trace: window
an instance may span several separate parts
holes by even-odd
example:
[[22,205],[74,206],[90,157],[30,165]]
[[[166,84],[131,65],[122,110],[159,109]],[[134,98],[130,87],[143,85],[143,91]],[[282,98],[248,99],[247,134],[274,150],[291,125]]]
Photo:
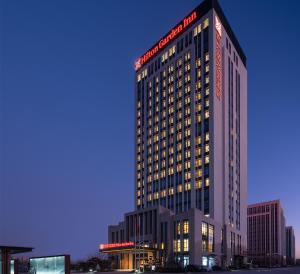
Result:
[[183,232],[184,234],[188,234],[189,232],[189,221],[188,220],[184,220],[183,223]]
[[206,65],[205,68],[205,72],[209,72],[209,65]]
[[209,84],[209,76],[206,76],[205,79],[205,83],[208,84]]
[[205,152],[209,152],[209,145],[207,143],[205,146]]
[[177,247],[176,250],[175,248],[176,252],[181,252],[181,242],[179,238],[177,241]]
[[207,19],[209,18],[205,19],[203,25],[203,29],[204,29],[209,26],[209,19]]
[[177,233],[177,235],[180,235],[181,233],[181,225],[180,221],[177,221],[176,229]]
[[202,181],[200,180],[196,180],[195,185],[196,189],[200,189],[202,186]]
[[202,251],[208,251],[208,224],[204,222],[202,222],[202,231],[201,229],[202,237]]
[[183,250],[184,252],[188,252],[189,250],[189,239],[184,239],[183,242]]
[[205,164],[209,164],[209,156],[206,156],[205,159]]
[[214,252],[214,227],[213,225],[209,225],[208,234],[208,252]]
[[205,112],[205,119],[208,119],[209,117],[209,111],[207,109]]
[[182,192],[182,185],[180,185],[182,184],[178,185],[177,190],[177,192],[180,192],[178,193]]
[[185,191],[191,190],[191,184],[190,183],[186,183],[185,186]]
[[208,62],[209,60],[209,53],[206,53],[205,56],[205,61]]
[[201,24],[200,24],[194,28],[194,37],[198,35],[201,31]]

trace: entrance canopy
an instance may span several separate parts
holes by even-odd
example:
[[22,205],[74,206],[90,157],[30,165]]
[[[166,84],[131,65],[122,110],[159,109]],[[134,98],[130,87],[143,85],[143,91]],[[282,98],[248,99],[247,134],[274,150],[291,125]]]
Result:
[[30,252],[34,249],[30,247],[25,247],[9,246],[0,246],[0,252],[3,253],[7,253],[12,254],[23,253]]

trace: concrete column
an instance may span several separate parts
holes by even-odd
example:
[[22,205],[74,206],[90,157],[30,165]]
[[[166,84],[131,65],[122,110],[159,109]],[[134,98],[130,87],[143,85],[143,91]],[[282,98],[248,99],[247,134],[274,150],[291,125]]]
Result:
[[2,274],[10,274],[10,255],[8,251],[4,250],[3,250],[1,254],[2,264]]

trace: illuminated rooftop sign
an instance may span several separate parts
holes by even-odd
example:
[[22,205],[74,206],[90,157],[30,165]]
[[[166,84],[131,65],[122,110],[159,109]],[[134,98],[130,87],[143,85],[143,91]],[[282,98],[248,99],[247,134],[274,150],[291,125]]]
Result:
[[222,30],[222,26],[220,21],[218,17],[216,16],[215,15],[215,19],[216,37],[216,46],[215,50],[216,58],[216,72],[215,70],[216,76],[216,94],[218,99],[220,100],[221,98],[221,92],[222,72],[222,52],[221,48]]
[[165,36],[158,42],[148,51],[139,58],[137,60],[135,63],[135,70],[137,70],[148,61],[164,48],[172,41],[189,26],[197,19],[197,12],[193,11],[191,14],[186,17],[174,28]]
[[124,242],[122,243],[118,243],[104,244],[100,244],[100,250],[110,249],[115,248],[126,247],[130,247],[134,246],[134,242]]

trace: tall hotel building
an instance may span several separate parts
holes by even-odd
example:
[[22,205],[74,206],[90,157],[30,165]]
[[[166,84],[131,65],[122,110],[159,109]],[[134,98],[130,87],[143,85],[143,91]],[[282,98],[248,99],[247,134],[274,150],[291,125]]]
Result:
[[272,201],[249,205],[248,208],[248,258],[252,263],[262,266],[285,265],[286,261],[286,239],[285,216],[281,204],[279,200]]
[[242,264],[247,246],[247,113],[247,80],[246,57],[224,14],[216,0],[205,0],[139,58],[135,63],[135,182],[134,189],[135,211],[125,214],[124,220],[117,225],[109,227],[108,244],[100,245],[100,251],[113,255],[116,268],[131,269],[144,265],[163,264],[175,261],[183,265],[193,264],[206,266]]

